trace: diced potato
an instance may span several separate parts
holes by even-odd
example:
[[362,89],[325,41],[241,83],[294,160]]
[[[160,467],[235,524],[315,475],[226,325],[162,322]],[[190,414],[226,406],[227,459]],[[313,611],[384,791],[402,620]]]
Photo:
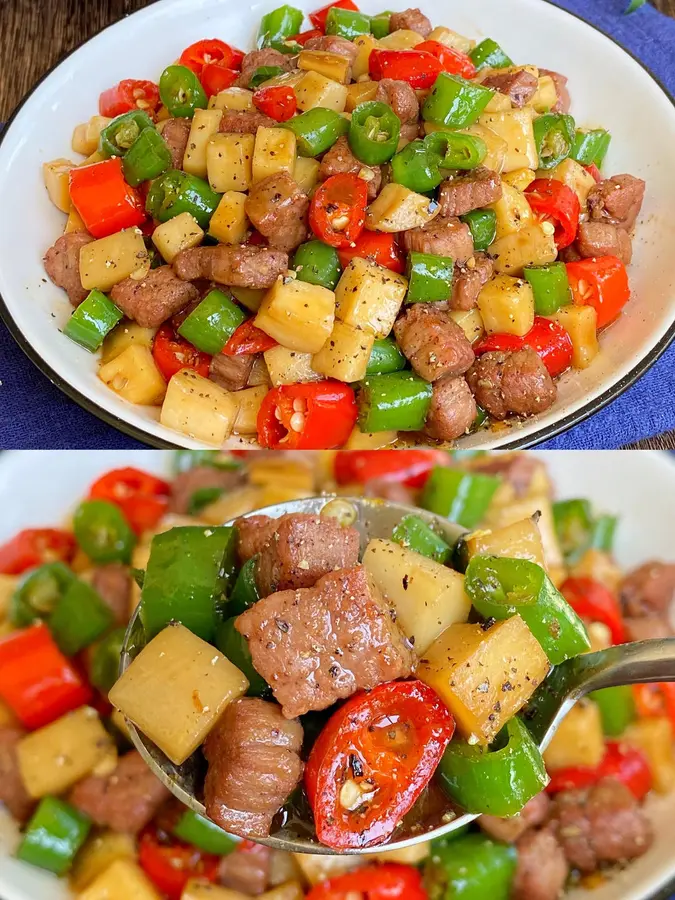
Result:
[[14,576],[4,574],[0,574],[0,620],[3,620],[7,616],[11,599],[18,585],[18,579]]
[[247,191],[252,183],[252,164],[255,141],[254,134],[220,133],[210,138],[206,150],[207,169],[209,182],[213,190],[220,193],[228,191]]
[[262,87],[283,86],[290,87],[294,90],[304,77],[305,73],[299,70],[295,69],[290,71],[284,72],[267,80],[259,85],[259,88]]
[[292,855],[286,852],[273,850],[270,857],[270,862],[268,880],[269,888],[283,885],[291,881],[296,881],[302,877],[300,869]]
[[433,40],[452,48],[467,54],[474,48],[476,44],[475,40],[463,36],[444,26],[438,26],[433,29],[426,40]]
[[468,340],[473,343],[481,338],[484,334],[485,330],[481,314],[477,307],[470,310],[452,310],[449,314],[452,319],[461,327]]
[[332,331],[335,313],[336,296],[333,292],[324,287],[293,279],[280,277],[265,296],[255,320],[255,325],[288,349],[308,353],[315,353],[319,351]]
[[524,280],[504,275],[497,275],[484,286],[479,295],[477,303],[487,334],[502,333],[523,336],[533,327],[535,314],[534,295],[530,284]]
[[97,149],[95,146],[91,148],[87,140],[87,123],[83,123],[76,126],[73,132],[71,142],[71,147],[74,152],[82,154],[84,156],[88,156]]
[[357,856],[293,853],[294,858],[298,864],[307,882],[313,886],[329,878],[338,876],[364,865],[364,859]]
[[405,50],[412,49],[425,40],[424,37],[415,31],[407,29],[398,29],[379,39],[379,46],[386,49],[393,50]]
[[347,87],[316,72],[310,71],[305,73],[295,88],[298,109],[303,112],[316,107],[323,107],[339,113],[344,111],[346,103],[347,93]]
[[554,238],[554,230],[548,222],[526,226],[514,234],[508,235],[494,242],[487,251],[494,259],[494,269],[496,273],[515,276],[521,275],[524,267],[542,265],[555,261],[557,257],[557,249]]
[[351,450],[372,449],[380,449],[395,443],[398,439],[398,432],[392,431],[386,431],[374,433],[366,433],[361,431],[357,424],[345,444],[345,449]]
[[80,215],[75,207],[71,206],[64,231],[65,234],[80,232],[87,232],[87,229]]
[[78,167],[82,167],[94,164],[105,160],[106,158],[100,151],[96,151],[80,163]]
[[492,113],[483,113],[479,119],[479,124],[486,126],[507,142],[507,151],[503,171],[507,173],[524,167],[536,168],[538,164],[538,158],[533,129],[533,113],[530,108],[526,108]]
[[232,398],[237,403],[238,407],[233,429],[233,434],[257,434],[257,418],[262,402],[268,391],[267,385],[258,385],[230,393]]
[[191,879],[186,885],[181,895],[181,900],[249,900],[249,895],[227,888],[220,886],[198,879]]
[[398,849],[381,851],[373,855],[381,862],[393,862],[415,866],[422,862],[430,855],[431,847],[431,842],[425,842]]
[[612,645],[612,633],[607,625],[601,622],[591,622],[586,625],[586,629],[588,636],[590,646],[588,652],[594,652],[607,649]]
[[133,861],[126,859],[117,859],[102,873],[93,881],[85,891],[78,895],[78,900],[161,900],[160,895],[142,869]]
[[365,377],[375,338],[373,332],[336,320],[332,332],[324,345],[311,361],[313,369],[328,378],[333,378],[348,383],[360,381]]
[[207,443],[220,445],[231,435],[237,412],[237,405],[229,392],[210,380],[198,374],[193,369],[182,369],[172,377],[168,384],[160,415],[161,424]]
[[271,383],[275,387],[287,384],[313,382],[323,379],[312,367],[313,354],[294,351],[280,345],[267,351],[263,355]]
[[212,109],[199,109],[195,110],[186,148],[183,159],[183,169],[187,172],[203,178],[207,177],[207,147],[210,140],[218,131],[223,115],[222,109],[216,108]]
[[512,104],[509,96],[498,91],[495,91],[492,97],[486,106],[484,110],[485,113],[496,113],[506,111],[510,111],[512,108]]
[[72,205],[69,190],[69,176],[71,169],[76,166],[71,160],[60,158],[43,164],[43,178],[51,202],[62,212],[69,213]]
[[528,186],[535,180],[537,176],[534,170],[527,168],[521,168],[502,175],[502,185],[507,184],[521,192],[525,191]]
[[311,464],[298,460],[267,458],[263,457],[258,461],[254,456],[249,463],[249,477],[252,484],[266,487],[282,483],[296,490],[314,491],[315,486],[315,480],[313,468]]
[[376,81],[364,81],[362,82],[356,82],[348,86],[348,90],[345,111],[351,113],[356,107],[362,103],[374,100],[378,85]]
[[496,212],[496,240],[515,233],[534,222],[534,215],[525,195],[517,188],[503,181],[501,198],[488,206]]
[[240,516],[259,508],[263,505],[261,488],[247,486],[224,494],[218,499],[201,510],[200,515],[207,523],[218,525],[231,521]]
[[413,642],[417,653],[424,654],[443,631],[453,624],[467,622],[471,604],[464,590],[464,577],[457,572],[405,547],[388,540],[375,539],[370,541],[363,556],[363,564],[386,599],[396,609],[398,625]]
[[[487,155],[484,161],[483,165],[499,173],[505,171],[508,148],[507,142],[493,129],[485,126],[479,123],[476,123],[467,128],[460,130],[459,133],[467,134],[479,137],[485,142],[487,149]],[[427,125],[431,123],[425,123],[425,130],[428,133]],[[442,130],[441,126],[434,130]]]
[[609,553],[590,547],[570,570],[570,577],[588,577],[604,585],[613,592],[617,592],[624,576],[622,571]]
[[97,151],[99,144],[101,131],[109,125],[113,119],[98,115],[94,115],[88,122],[76,127],[73,133],[72,142],[72,147],[73,151],[88,157]]
[[99,369],[98,376],[107,386],[124,399],[137,405],[153,405],[161,403],[166,391],[166,383],[155,363],[150,348],[139,343],[130,345]]
[[224,655],[180,624],[176,623],[166,627],[143,648],[110,691],[109,700],[145,734],[176,764],[180,765],[200,746],[229,703],[241,697],[249,687],[248,679]]
[[83,891],[116,860],[121,859],[133,860],[136,856],[136,844],[134,839],[131,835],[110,831],[105,831],[92,836],[77,854],[69,877],[70,885],[75,892]]
[[561,181],[573,190],[577,195],[582,209],[586,209],[588,195],[596,183],[595,179],[590,173],[585,170],[583,166],[573,159],[569,158],[558,164],[553,170],[547,172],[540,177],[550,178]]
[[493,502],[489,508],[483,522],[484,527],[494,530],[505,527],[535,514],[539,515],[537,524],[543,544],[547,570],[554,581],[553,572],[563,566],[562,554],[558,542],[554,522],[550,496],[544,493],[531,492],[524,498],[515,499],[504,505],[498,505]]
[[298,881],[290,881],[285,884],[280,885],[262,894],[260,900],[303,900],[305,893],[302,887]]
[[271,484],[266,486],[262,489],[261,500],[262,507],[300,500],[314,496],[313,490],[304,490],[282,484]]
[[588,367],[599,353],[599,344],[597,334],[597,313],[594,307],[571,305],[560,309],[549,318],[563,326],[570,336],[573,349],[572,362],[573,368],[584,369]]
[[257,131],[254,148],[252,174],[253,184],[271,175],[286,171],[293,176],[296,159],[296,135],[288,129],[260,126]]
[[166,262],[170,264],[177,255],[184,250],[198,246],[204,238],[204,232],[194,217],[186,211],[157,226],[153,232],[152,237],[153,243]]
[[232,111],[245,111],[253,108],[253,104],[252,99],[253,95],[252,91],[237,87],[230,87],[211,97],[209,101],[209,109],[216,109]]
[[366,218],[366,226],[369,230],[385,232],[400,232],[425,225],[439,214],[440,207],[426,196],[416,193],[401,185],[391,182],[384,187],[376,199],[368,208]]
[[493,531],[479,531],[465,538],[469,557],[480,555],[487,555],[528,560],[546,568],[546,563],[544,550],[539,529],[533,517],[529,517],[520,521]]
[[92,242],[82,247],[80,251],[80,276],[83,288],[87,290],[97,289],[106,293],[116,284],[129,277],[144,278],[149,268],[149,258],[140,229],[132,228]]
[[16,745],[17,758],[22,780],[30,796],[37,799],[51,794],[57,795],[64,792],[77,781],[95,771],[112,770],[116,763],[116,749],[113,741],[102,725],[97,712],[90,707],[84,706],[25,736]]
[[234,244],[241,243],[246,236],[249,225],[248,219],[245,211],[246,193],[234,191],[225,191],[209,223],[209,234],[220,242],[227,244]]
[[153,328],[144,328],[134,322],[125,319],[105,337],[102,347],[101,361],[105,364],[114,359],[130,346],[137,345],[151,349],[157,329]]
[[347,324],[371,331],[375,338],[383,338],[389,334],[402,304],[407,290],[407,279],[401,275],[360,257],[354,257],[343,271],[335,291],[336,303],[336,317]]
[[605,744],[599,707],[590,700],[582,700],[572,708],[563,720],[544,754],[544,759],[547,770],[551,772],[569,767],[597,767],[605,754]]
[[379,41],[369,34],[367,35],[358,35],[353,42],[358,52],[352,64],[352,77],[354,81],[368,74],[369,70],[369,60],[371,52],[381,46]]
[[238,302],[247,309],[256,313],[260,306],[266,290],[241,287],[231,287],[230,291]]
[[647,758],[653,781],[653,787],[656,792],[662,794],[669,794],[675,787],[675,761],[673,747],[673,729],[670,721],[667,717],[642,718],[628,726],[621,738],[622,742],[642,750]]
[[171,117],[167,108],[162,104],[161,104],[156,114],[156,122],[158,127],[162,122],[166,122]]
[[418,669],[417,677],[431,686],[441,698],[455,718],[459,733],[470,742],[485,745],[491,742],[505,723],[521,709],[547,674],[549,665],[547,657],[521,617],[516,615],[492,625],[487,631],[479,624],[455,624],[446,629],[427,651]]
[[316,72],[328,78],[346,85],[350,79],[350,66],[349,59],[342,55],[323,51],[303,50],[298,57],[298,68],[303,71],[311,71]]
[[296,157],[293,172],[293,177],[300,190],[308,194],[315,188],[319,181],[320,162],[316,159],[308,157]]
[[544,113],[550,111],[556,104],[558,99],[555,84],[552,77],[548,75],[540,75],[538,79],[538,87],[536,92],[526,106],[530,106],[538,113]]
[[[130,743],[132,743],[130,732],[125,717],[117,710],[113,710],[109,718],[110,724],[120,732],[126,739]],[[135,603],[130,611],[131,613],[135,610],[137,603]],[[190,524],[194,524],[195,520],[192,518]]]

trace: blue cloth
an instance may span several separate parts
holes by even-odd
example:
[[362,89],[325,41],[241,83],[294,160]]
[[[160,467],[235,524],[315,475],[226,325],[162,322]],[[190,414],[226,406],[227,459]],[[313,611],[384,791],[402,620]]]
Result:
[[[48,381],[29,361],[11,338],[4,325],[0,324],[0,448],[136,448],[144,445],[105,424],[70,400]],[[560,449],[615,448],[627,443],[675,429],[675,349],[674,345],[639,382],[599,413],[562,435],[539,446]],[[630,16],[622,15],[629,0],[557,0],[557,5],[577,14],[610,35],[645,63],[670,91],[675,95],[675,22],[647,5]]]

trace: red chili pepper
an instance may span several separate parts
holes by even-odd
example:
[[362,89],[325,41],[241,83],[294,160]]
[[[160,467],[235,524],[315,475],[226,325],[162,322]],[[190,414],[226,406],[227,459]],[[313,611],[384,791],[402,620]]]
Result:
[[219,63],[213,63],[205,65],[199,76],[204,90],[209,98],[232,86],[239,76],[240,72],[234,69],[225,66]]
[[353,389],[348,385],[333,379],[314,383],[283,385],[270,390],[263,400],[257,418],[258,439],[261,447],[271,449],[332,449],[343,445],[352,431],[357,419],[357,408]]
[[[454,731],[454,719],[435,692],[422,681],[380,683],[373,691],[356,693],[332,715],[312,747],[305,770],[304,782],[309,802],[314,814],[317,837],[325,845],[338,850],[376,845],[387,839],[429,782]],[[368,796],[368,801],[350,810],[341,803],[341,793],[347,781],[351,781]]]
[[70,533],[59,529],[25,529],[0,547],[0,574],[11,575],[18,575],[29,569],[46,562],[60,561],[67,562],[73,557],[76,547],[74,536]]
[[159,88],[155,83],[147,80],[134,80],[130,79],[121,81],[113,87],[101,93],[99,100],[99,114],[106,117],[113,118],[130,111],[141,109],[152,115],[160,103]]
[[289,42],[295,42],[303,46],[312,38],[323,36],[323,31],[317,28],[296,34],[289,38]]
[[515,335],[501,333],[489,334],[477,343],[473,349],[477,355],[491,351],[511,352],[530,346],[540,357],[552,377],[556,377],[572,365],[573,346],[569,334],[561,325],[544,317],[535,316],[534,323],[529,332],[522,337]]
[[183,51],[179,60],[180,64],[189,68],[200,77],[205,67],[211,64],[218,64],[228,69],[239,69],[244,57],[243,53],[219,39],[205,39],[192,44]]
[[397,273],[402,273],[405,268],[405,260],[397,244],[394,234],[367,231],[363,230],[353,246],[346,247],[339,249],[338,254],[342,268],[346,267],[353,257],[358,257],[370,260]]
[[325,31],[326,20],[329,10],[333,7],[350,10],[359,11],[359,8],[350,0],[337,0],[337,2],[331,3],[309,14],[309,18],[315,28],[320,30],[322,35]]
[[254,318],[250,318],[237,328],[223,348],[222,352],[227,355],[235,355],[261,353],[278,346],[278,342],[254,325]]
[[336,248],[353,246],[361,234],[365,221],[367,202],[367,186],[365,181],[354,174],[336,174],[326,179],[315,192],[310,204],[309,220],[312,230],[320,239]]
[[616,596],[600,582],[588,577],[570,577],[565,580],[559,589],[567,601],[581,618],[589,622],[601,622],[609,628],[613,645],[626,642],[626,636],[620,607]]
[[440,61],[443,71],[470,80],[476,76],[477,70],[472,60],[467,54],[434,40],[426,40],[415,46],[415,51],[430,53]]
[[427,52],[419,52],[415,50],[372,50],[369,59],[369,69],[371,77],[375,80],[388,79],[402,80],[408,83],[416,90],[431,88],[437,77],[443,70],[442,64],[438,58]]
[[345,900],[355,894],[364,896],[366,900],[427,900],[427,894],[424,888],[421,872],[412,866],[394,862],[377,865],[372,865],[331,878],[314,886],[307,895],[306,900]]
[[106,500],[119,506],[128,522],[136,534],[140,534],[155,527],[167,509],[170,486],[168,482],[135,468],[129,467],[110,471],[97,480],[90,489],[90,498]]
[[257,90],[253,95],[252,101],[258,110],[279,122],[284,122],[291,118],[297,110],[297,101],[295,93],[290,86],[281,86],[264,87]]
[[433,468],[449,464],[450,459],[444,451],[430,449],[428,450],[385,450],[363,451],[341,451],[336,454],[334,462],[334,475],[338,484],[364,484],[372,480],[383,480],[401,483],[410,487],[422,487],[426,481]]
[[83,220],[88,231],[94,238],[102,238],[127,228],[141,225],[146,219],[144,205],[138,192],[126,183],[123,176],[122,161],[118,156],[104,161],[71,169],[69,176],[69,191],[71,200]]
[[675,730],[675,683],[661,683],[639,684],[633,686],[633,691],[637,716],[643,718],[662,717],[668,717]]
[[597,313],[597,328],[600,329],[615,320],[630,297],[630,290],[627,272],[622,261],[613,255],[586,259],[566,264],[567,272],[574,303],[578,305],[589,305],[595,308]]
[[88,702],[92,696],[91,688],[57,647],[46,625],[41,623],[11,634],[0,642],[0,695],[27,729],[39,728],[59,718],[66,713]]
[[209,882],[215,882],[220,861],[218,856],[208,854],[191,845],[177,842],[173,839],[162,841],[156,829],[150,826],[141,835],[139,845],[139,863],[146,874],[167,900],[179,900],[187,882],[191,879],[199,879]]
[[554,179],[536,179],[526,188],[525,193],[530,206],[540,219],[550,221],[555,225],[555,241],[558,249],[564,249],[573,243],[577,234],[581,209],[577,194],[568,186],[562,182]]
[[603,180],[602,174],[596,164],[594,163],[582,167],[596,180],[594,181],[599,182]]
[[152,353],[155,362],[164,378],[169,381],[173,375],[184,368],[192,369],[204,377],[208,377],[210,366],[211,356],[197,349],[189,342],[177,334],[168,322],[160,327],[154,339]]
[[647,758],[641,750],[618,741],[607,741],[605,755],[597,767],[571,767],[552,772],[546,791],[552,793],[575,789],[585,789],[608,777],[621,781],[631,792],[638,801],[642,800],[650,790],[652,785],[652,775]]

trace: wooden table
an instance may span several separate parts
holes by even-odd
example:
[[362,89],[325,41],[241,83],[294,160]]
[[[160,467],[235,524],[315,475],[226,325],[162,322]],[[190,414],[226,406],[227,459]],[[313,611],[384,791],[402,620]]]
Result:
[[[3,76],[0,80],[0,121],[6,120],[16,105],[42,74],[50,69],[60,57],[106,26],[147,5],[150,0],[0,0],[0,45],[3,49]],[[639,443],[636,447],[675,450],[675,431],[657,438]],[[652,0],[655,6],[662,11],[675,17],[675,0]]]

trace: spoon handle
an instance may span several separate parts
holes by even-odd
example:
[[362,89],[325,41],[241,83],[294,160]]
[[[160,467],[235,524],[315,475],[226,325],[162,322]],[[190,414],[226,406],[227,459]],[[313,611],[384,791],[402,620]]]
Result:
[[663,638],[619,645],[598,652],[581,655],[574,660],[574,674],[568,687],[574,687],[578,697],[602,688],[639,683],[665,681],[675,681],[675,638]]

